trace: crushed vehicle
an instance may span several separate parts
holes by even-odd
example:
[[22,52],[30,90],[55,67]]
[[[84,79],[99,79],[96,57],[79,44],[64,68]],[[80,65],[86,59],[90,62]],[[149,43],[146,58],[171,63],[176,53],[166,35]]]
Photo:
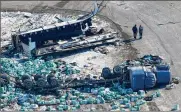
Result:
[[25,55],[30,56],[39,56],[50,53],[59,52],[64,52],[72,50],[90,47],[92,47],[104,44],[113,43],[119,39],[114,39],[118,36],[114,34],[117,32],[114,32],[105,34],[104,29],[100,29],[98,32],[96,27],[92,27],[92,17],[93,17],[98,13],[100,5],[102,4],[97,5],[96,1],[94,5],[95,6],[93,11],[74,20],[68,21],[63,21],[47,26],[43,26],[39,28],[34,29],[27,31],[21,32],[17,32],[11,35],[13,48],[12,52],[23,52]]
[[[122,83],[124,83],[126,87],[130,87],[131,88],[135,91],[148,89],[153,88],[160,85],[166,85],[170,83],[171,81],[171,75],[169,65],[165,64],[159,56],[155,56],[149,55],[151,57],[158,57],[156,58],[148,58],[150,59],[145,58],[141,58],[133,60],[127,60],[121,64],[120,65],[116,65],[112,70],[108,67],[106,67],[102,69],[102,73],[101,75],[102,79],[96,79],[92,78],[80,79],[75,78],[70,80],[63,80],[65,81],[56,78],[53,74],[51,74],[46,77],[37,74],[33,76],[24,75],[20,78],[15,78],[15,82],[16,88],[21,88],[26,91],[28,92],[32,92],[36,94],[47,94],[54,93],[57,95],[59,94],[58,90],[60,89],[89,87],[90,88],[101,86],[109,86],[117,82]],[[153,63],[153,61],[159,62],[157,63]],[[143,61],[136,61],[138,60],[142,59],[141,60]]]
[[[149,89],[154,87],[162,85],[166,85],[170,83],[171,81],[171,75],[169,65],[165,64],[159,56],[155,56],[149,55],[151,57],[150,59],[144,58],[145,57],[139,59],[133,60],[128,60],[123,63],[120,65],[116,65],[112,70],[108,67],[106,67],[102,69],[102,73],[101,76],[105,79],[95,80],[84,80],[77,82],[76,80],[74,84],[70,84],[71,87],[85,86],[92,86],[94,87],[98,85],[109,86],[109,85],[115,83],[113,82],[126,83],[127,87],[131,87],[134,91],[141,90]],[[141,59],[143,61],[135,61]]]

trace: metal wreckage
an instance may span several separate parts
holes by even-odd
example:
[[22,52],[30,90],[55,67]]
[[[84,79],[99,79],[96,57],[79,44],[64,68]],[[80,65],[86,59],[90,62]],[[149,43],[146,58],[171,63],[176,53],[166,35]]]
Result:
[[[13,54],[16,52],[22,52],[26,55],[30,57],[34,57],[44,55],[43,51],[48,47],[52,47],[50,52],[46,52],[47,54],[50,53],[60,52],[62,53],[68,51],[84,48],[94,47],[97,46],[110,43],[114,43],[117,41],[118,37],[116,32],[104,34],[104,29],[97,30],[96,28],[92,27],[92,17],[94,17],[98,12],[102,2],[98,5],[96,1],[93,6],[95,6],[93,11],[92,12],[82,16],[75,20],[67,21],[62,21],[59,17],[59,23],[47,26],[44,26],[40,28],[34,29],[28,31],[18,32],[14,34],[12,34],[12,43],[13,47],[9,50],[8,54],[12,53]],[[62,88],[66,85],[62,85],[62,82],[56,79],[56,78],[53,74],[46,76],[48,77],[44,77],[41,75],[35,75],[33,79],[32,78],[32,77],[28,75],[24,75],[20,77],[11,76],[8,74],[10,78],[5,75],[1,75],[1,79],[0,82],[1,86],[8,85],[9,81],[9,79],[14,79],[10,81],[15,82],[16,86],[14,87],[19,88],[21,88],[30,92],[32,91],[37,92],[42,94],[45,93],[57,93],[58,88]]]
[[[41,28],[34,29],[27,31],[22,32],[18,32],[12,35],[12,43],[15,51],[21,51],[25,53],[26,55],[31,56],[40,56],[46,54],[58,52],[61,53],[68,51],[84,48],[88,48],[98,46],[104,44],[109,44],[114,43],[118,40],[118,36],[116,32],[108,33],[104,34],[104,29],[100,29],[98,32],[96,27],[92,27],[92,17],[94,17],[98,12],[101,5],[101,2],[98,7],[97,2],[95,2],[94,9],[92,12],[78,18],[74,20],[68,21],[64,21],[59,18],[57,18],[61,21],[52,25],[40,27]],[[45,49],[50,48],[49,51]]]
[[28,75],[24,75],[16,77],[15,76],[7,75],[1,75],[1,86],[7,86],[10,80],[9,79],[11,78],[15,84],[15,88],[20,88],[24,90],[29,93],[40,94],[51,94],[60,95],[59,91],[60,89],[75,88],[92,88],[100,86],[104,86],[104,87],[113,85],[115,83],[125,84],[126,87],[131,88],[135,91],[153,88],[153,87],[161,85],[166,85],[170,83],[171,81],[171,75],[169,65],[165,64],[161,58],[159,56],[145,55],[144,57],[133,60],[128,60],[121,64],[114,67],[113,70],[107,67],[103,68],[101,76],[98,80],[93,77],[88,77],[82,80],[76,78],[70,79],[64,80],[66,79],[59,79],[55,76],[53,71],[47,76],[45,76],[38,74],[32,76]]
[[[63,77],[59,78],[55,75],[56,71],[52,69],[48,69],[54,66],[58,68],[62,64],[66,65],[63,61],[48,63],[40,61],[34,63],[42,66],[34,67],[31,61],[23,64],[31,67],[35,69],[40,72],[34,71],[35,75],[31,74],[33,70],[27,70],[24,72],[22,72],[22,68],[16,71],[13,71],[17,66],[22,67],[23,65],[19,65],[2,60],[0,60],[1,65],[0,66],[1,73],[0,78],[0,87],[8,87],[10,81],[14,84],[14,88],[18,90],[20,87],[24,92],[29,94],[44,95],[53,94],[57,96],[62,96],[62,90],[66,90],[70,88],[89,91],[90,92],[92,88],[105,87],[115,86],[116,83],[118,83],[126,88],[130,88],[134,91],[147,90],[158,86],[171,84],[172,79],[169,65],[163,62],[163,59],[158,56],[146,55],[141,58],[139,58],[132,60],[127,60],[120,64],[115,66],[112,70],[108,67],[103,68],[101,75],[98,79],[97,76],[90,76],[83,79],[75,78],[67,79]],[[57,46],[49,52],[63,52],[71,50],[79,49],[88,47],[97,46],[108,43],[113,43],[117,42],[117,33],[102,34],[103,29],[97,32],[93,32],[92,23],[91,24],[92,18],[100,10],[96,3],[94,11],[75,20],[69,21],[63,21],[54,25],[46,26],[36,29],[24,32],[20,32],[16,34],[12,35],[12,43],[14,47],[13,51],[22,51],[29,56],[36,56],[44,54],[42,49],[48,46]],[[81,72],[76,70],[71,70],[67,67],[60,72],[67,72],[68,75],[71,72]],[[43,66],[44,68],[50,71],[44,74],[50,74],[48,75],[41,75]],[[153,98],[147,96],[145,100],[150,100]],[[4,67],[2,66],[5,61],[7,62]],[[20,98],[20,103],[25,101]],[[9,75],[11,74],[22,74],[20,75]],[[13,68],[12,71],[7,68]],[[67,106],[66,109],[62,109],[67,111]],[[142,104],[144,102],[138,102]],[[61,107],[61,109],[65,107]]]
[[[3,75],[1,75],[0,85],[3,86],[8,85],[10,76],[13,80],[17,88],[22,88],[28,92],[32,92],[40,94],[55,93],[57,96],[59,93],[59,89],[71,88],[86,87],[84,86],[90,87],[94,87],[100,85],[108,86],[114,82],[126,83],[134,90],[138,90],[150,88],[155,87],[155,85],[164,84],[170,84],[171,75],[169,70],[169,66],[161,64],[163,60],[158,56],[147,55],[142,58],[135,60],[128,60],[124,63],[116,66],[113,69],[113,73],[110,68],[106,67],[102,69],[102,79],[97,80],[93,80],[93,78],[88,78],[83,80],[79,80],[75,79],[68,81],[58,79],[54,76],[54,72],[47,76],[47,77],[40,74],[37,74],[33,76],[27,75],[23,75],[19,77]],[[36,56],[40,54],[42,48],[53,45],[61,40],[60,44],[58,44],[59,48],[59,51],[54,49],[53,52],[62,52],[66,51],[94,46],[101,45],[107,43],[113,43],[117,42],[117,33],[100,34],[104,31],[102,29],[96,33],[91,31],[95,28],[92,28],[92,17],[98,13],[101,3],[99,7],[95,1],[95,6],[94,11],[81,17],[76,20],[68,21],[61,21],[61,23],[57,23],[53,25],[41,27],[42,28],[35,29],[28,31],[23,32],[19,32],[13,35],[12,36],[12,42],[14,50],[18,51],[22,51],[29,56]],[[133,62],[138,62],[137,64]]]

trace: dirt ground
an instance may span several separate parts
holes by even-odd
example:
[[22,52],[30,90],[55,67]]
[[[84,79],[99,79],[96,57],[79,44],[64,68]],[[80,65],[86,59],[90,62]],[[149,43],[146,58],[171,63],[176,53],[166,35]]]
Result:
[[[102,6],[104,7],[100,11],[99,15],[105,16],[109,18],[110,20],[114,22],[114,26],[119,30],[120,26],[122,29],[122,37],[126,39],[133,38],[128,35],[132,35],[131,29],[134,24],[140,25],[141,24],[144,28],[144,35],[142,40],[128,41],[128,45],[124,47],[127,48],[132,49],[133,56],[129,55],[132,59],[136,56],[135,53],[138,52],[140,56],[146,54],[154,54],[163,56],[167,62],[171,64],[171,71],[173,75],[181,77],[180,73],[181,71],[181,58],[180,60],[181,55],[180,50],[181,52],[181,46],[180,42],[181,34],[180,32],[181,28],[181,1],[105,1]],[[75,10],[90,11],[92,6],[93,1],[69,1],[65,2],[55,1],[40,1],[36,2],[18,1],[12,1],[14,2],[7,1],[3,1],[1,7],[3,11],[15,11],[13,10],[19,11],[42,12],[46,11],[53,13],[57,13],[59,8],[66,9],[70,9],[65,11],[65,14],[67,11],[71,12],[71,9]],[[161,98],[156,99],[155,103],[161,111],[169,111],[174,104],[179,104],[181,107],[181,99],[180,95],[181,87],[179,83],[175,89],[166,91],[167,90],[162,89],[162,94]]]

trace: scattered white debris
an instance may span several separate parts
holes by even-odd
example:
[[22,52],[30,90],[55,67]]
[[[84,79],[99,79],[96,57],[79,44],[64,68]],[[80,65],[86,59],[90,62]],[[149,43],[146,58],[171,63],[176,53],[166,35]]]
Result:
[[28,18],[32,16],[32,14],[28,12],[24,12],[24,17]]
[[167,85],[165,89],[168,90],[175,88],[175,84],[172,83],[172,84]]
[[176,104],[176,106],[175,104],[171,110],[172,111],[179,111],[180,110],[179,105],[180,104]]

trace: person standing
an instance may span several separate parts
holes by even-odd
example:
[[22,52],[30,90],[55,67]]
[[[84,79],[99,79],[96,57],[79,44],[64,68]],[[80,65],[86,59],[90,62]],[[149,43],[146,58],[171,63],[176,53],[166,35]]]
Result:
[[140,24],[139,29],[139,33],[140,39],[142,39],[143,29],[143,28]]
[[135,24],[132,29],[134,38],[136,39],[138,30],[136,24]]

